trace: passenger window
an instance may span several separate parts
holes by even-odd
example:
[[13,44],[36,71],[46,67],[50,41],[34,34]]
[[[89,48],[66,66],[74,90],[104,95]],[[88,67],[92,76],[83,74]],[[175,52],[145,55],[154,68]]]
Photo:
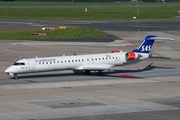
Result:
[[76,62],[78,61],[76,60],[75,60]]
[[80,63],[80,58],[79,61]]
[[70,60],[67,61],[70,62]]
[[84,61],[84,59],[81,60]]
[[74,62],[74,60],[71,61]]
[[63,61],[60,62],[63,63]]

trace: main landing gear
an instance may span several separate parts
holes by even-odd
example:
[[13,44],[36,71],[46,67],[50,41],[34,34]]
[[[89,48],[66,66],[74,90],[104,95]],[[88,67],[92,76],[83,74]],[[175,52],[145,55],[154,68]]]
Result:
[[91,73],[91,71],[89,70],[85,70],[85,75],[90,75]]
[[[91,73],[91,71],[89,70],[85,70],[85,75],[90,75]],[[97,74],[99,76],[103,76],[103,72],[102,71],[98,71]]]
[[102,71],[98,71],[97,74],[99,76],[103,76],[104,75]]

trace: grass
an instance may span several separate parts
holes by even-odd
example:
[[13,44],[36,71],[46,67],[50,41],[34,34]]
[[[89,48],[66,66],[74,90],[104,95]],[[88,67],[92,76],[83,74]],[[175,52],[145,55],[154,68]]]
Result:
[[[180,11],[180,2],[169,2],[163,3],[159,2],[155,3],[126,3],[122,2],[118,3],[80,3],[46,2],[0,2],[0,19],[13,19],[36,20],[112,20],[131,19],[135,16],[138,19],[161,18],[170,18],[180,16],[180,13],[177,12]],[[101,31],[92,28],[74,27],[70,27],[64,30],[48,31],[43,31],[39,28],[27,29],[12,30],[8,30],[0,31],[0,39],[15,40],[66,40],[73,39],[88,38],[104,36],[106,34]],[[45,32],[48,36],[39,37],[41,36],[32,36],[32,33],[43,33]],[[88,13],[86,16],[84,11],[86,4],[88,7]],[[0,24],[0,26],[2,25],[4,24]]]
[[[92,28],[76,27],[68,27],[65,29],[58,29],[57,27],[55,31],[44,31],[40,29],[42,28],[31,28],[27,29],[9,30],[1,30],[0,33],[0,39],[13,40],[70,40],[74,39],[89,38],[100,37],[105,35],[105,33],[96,29]],[[46,36],[33,36],[32,33],[46,33]]]
[[[1,14],[0,18],[7,19],[30,19],[35,20],[33,19],[40,20],[109,20],[128,19],[132,19],[134,15],[135,16],[139,19],[158,18],[169,18],[177,16],[180,16],[179,10],[180,2],[174,3],[173,2],[167,3],[136,3],[73,3],[61,3],[55,2],[57,3],[51,2],[1,2],[0,6],[0,14]],[[88,7],[88,15],[85,15],[84,10],[85,5],[89,6]],[[139,14],[137,12],[137,4],[138,4],[138,8]]]
[[0,22],[0,26],[3,26],[5,24],[1,23]]

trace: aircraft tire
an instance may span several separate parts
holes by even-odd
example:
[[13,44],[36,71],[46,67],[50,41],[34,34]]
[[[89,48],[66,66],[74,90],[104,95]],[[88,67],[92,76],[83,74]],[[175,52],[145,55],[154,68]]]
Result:
[[88,75],[92,74],[91,73],[91,71],[89,70],[85,70],[85,74]]
[[103,76],[103,72],[102,71],[98,71],[97,74],[99,76]]
[[18,79],[18,75],[16,73],[14,76],[15,81],[16,80]]

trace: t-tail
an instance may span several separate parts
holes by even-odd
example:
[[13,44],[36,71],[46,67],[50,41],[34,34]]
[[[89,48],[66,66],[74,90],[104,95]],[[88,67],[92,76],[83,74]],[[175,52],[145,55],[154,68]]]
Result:
[[149,53],[152,47],[155,40],[173,40],[173,38],[160,37],[152,35],[147,35],[149,36],[146,36],[144,40],[140,46],[139,47],[139,48],[132,50],[133,52],[144,53]]

